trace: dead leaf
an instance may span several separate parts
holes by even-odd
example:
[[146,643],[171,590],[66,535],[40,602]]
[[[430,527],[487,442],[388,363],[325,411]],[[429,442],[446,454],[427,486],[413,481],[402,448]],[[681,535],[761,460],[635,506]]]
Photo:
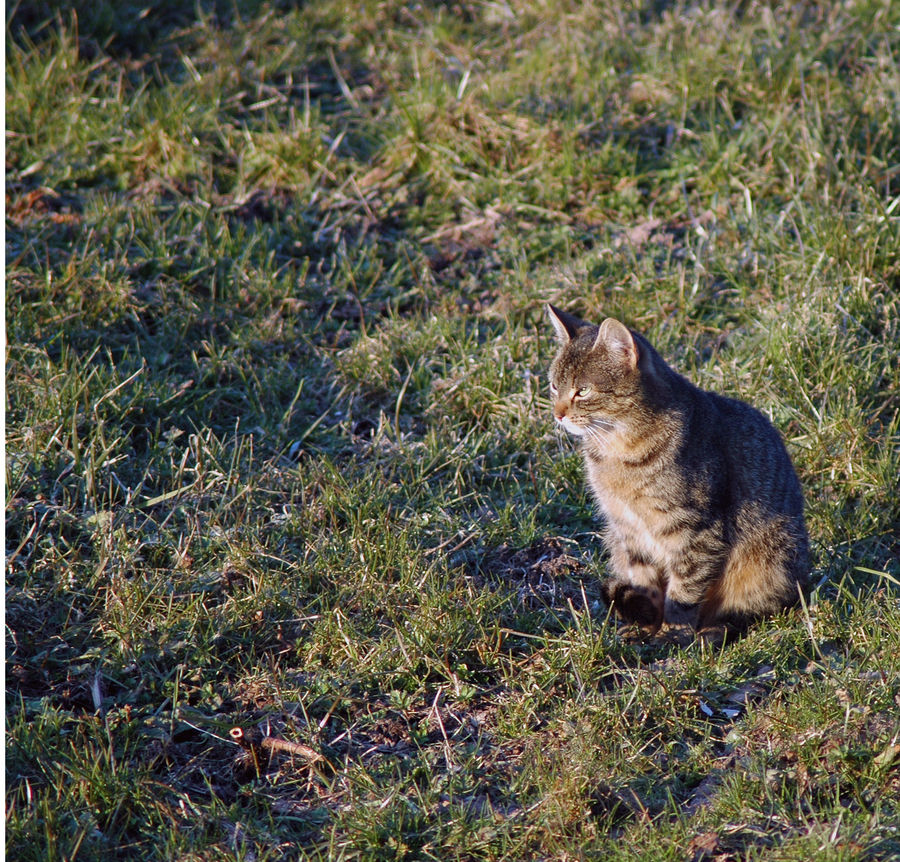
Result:
[[874,758],[873,763],[878,769],[887,769],[894,765],[900,756],[900,744],[893,743],[888,745],[881,753]]
[[627,229],[624,236],[628,243],[638,249],[642,247],[647,242],[654,231],[662,225],[662,220],[657,218],[653,218]]
[[694,837],[688,845],[688,852],[692,862],[702,862],[711,858],[721,849],[720,846],[718,833],[711,831]]

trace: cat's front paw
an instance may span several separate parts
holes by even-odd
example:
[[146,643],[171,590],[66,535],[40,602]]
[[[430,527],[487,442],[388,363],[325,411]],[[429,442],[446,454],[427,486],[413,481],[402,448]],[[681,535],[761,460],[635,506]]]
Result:
[[665,606],[663,593],[657,588],[634,585],[623,581],[612,579],[601,584],[601,595],[608,606],[623,620],[628,623],[633,623],[650,630],[650,634],[655,634],[663,624]]

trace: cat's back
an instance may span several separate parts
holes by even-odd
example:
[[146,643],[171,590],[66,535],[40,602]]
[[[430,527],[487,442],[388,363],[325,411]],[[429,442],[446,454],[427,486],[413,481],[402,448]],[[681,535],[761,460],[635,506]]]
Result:
[[802,516],[803,500],[800,484],[783,439],[772,423],[761,410],[743,401],[705,390],[696,390],[701,394],[696,400],[697,407],[692,416],[692,427],[687,437],[694,456],[691,460],[710,459],[712,451],[725,473],[721,478],[729,484],[728,496],[732,502],[754,501],[770,512]]
[[656,531],[671,531],[673,523],[711,523],[718,520],[730,524],[752,512],[764,520],[774,516],[788,516],[802,528],[804,503],[800,483],[781,435],[763,412],[746,402],[703,389],[664,364],[658,379],[665,379],[664,394],[653,399],[657,406],[645,413],[641,421],[632,426],[636,432],[618,452],[607,449],[604,457],[594,460],[586,450],[589,483],[602,508],[612,516],[617,508],[616,501],[622,501]]

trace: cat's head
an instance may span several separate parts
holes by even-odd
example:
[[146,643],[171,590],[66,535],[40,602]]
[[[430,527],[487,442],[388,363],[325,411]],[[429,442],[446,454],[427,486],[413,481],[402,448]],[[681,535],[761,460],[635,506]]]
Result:
[[549,382],[555,420],[568,432],[579,437],[597,438],[617,428],[629,425],[637,407],[642,401],[643,384],[642,377],[651,358],[647,353],[650,347],[618,320],[608,318],[599,325],[590,324],[548,304],[547,311],[556,333],[559,349],[550,367]]

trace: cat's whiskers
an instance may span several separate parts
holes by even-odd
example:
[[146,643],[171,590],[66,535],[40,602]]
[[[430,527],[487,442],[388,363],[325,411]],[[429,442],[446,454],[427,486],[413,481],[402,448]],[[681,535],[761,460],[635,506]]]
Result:
[[615,430],[615,423],[608,420],[595,417],[589,420],[588,427],[608,432]]
[[614,426],[608,423],[601,423],[594,420],[584,428],[584,436],[588,440],[600,451],[604,451],[609,447]]
[[603,444],[608,443],[609,439],[616,427],[614,423],[602,419],[592,418],[585,427],[584,425],[585,435],[596,442]]

